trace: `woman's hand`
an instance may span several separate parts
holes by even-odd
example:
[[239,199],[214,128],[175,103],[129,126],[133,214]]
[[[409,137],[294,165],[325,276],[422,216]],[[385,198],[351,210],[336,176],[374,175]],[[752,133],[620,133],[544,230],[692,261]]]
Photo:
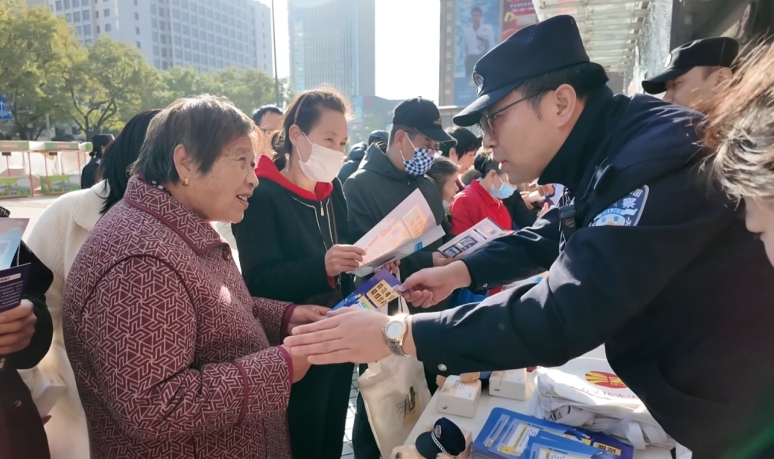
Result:
[[395,276],[397,277],[399,274],[399,270],[400,262],[398,259],[397,261],[391,262],[386,264],[380,268],[378,269],[380,270],[385,269],[389,271]]
[[311,365],[307,355],[295,355],[299,353],[297,352],[294,354],[291,347],[284,345],[279,346],[283,348],[287,351],[291,358],[292,371],[291,380],[293,384],[301,380],[305,375],[309,369]]
[[316,322],[324,318],[330,308],[316,305],[297,305],[295,308],[289,320],[287,334],[290,335],[295,327]]
[[351,271],[359,267],[365,255],[365,251],[361,248],[351,245],[344,245],[336,244],[327,251],[325,257],[325,266],[328,277],[334,277],[346,272]]
[[14,353],[22,350],[28,347],[34,334],[37,319],[33,312],[33,304],[27,300],[22,300],[19,306],[10,310],[0,313],[0,355],[5,355]]

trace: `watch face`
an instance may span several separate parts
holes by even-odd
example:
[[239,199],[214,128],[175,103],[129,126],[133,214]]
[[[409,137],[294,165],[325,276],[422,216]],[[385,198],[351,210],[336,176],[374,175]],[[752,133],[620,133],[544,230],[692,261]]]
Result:
[[385,334],[387,338],[391,340],[395,340],[400,339],[403,332],[403,323],[395,321],[394,322],[390,322],[387,326],[385,330]]

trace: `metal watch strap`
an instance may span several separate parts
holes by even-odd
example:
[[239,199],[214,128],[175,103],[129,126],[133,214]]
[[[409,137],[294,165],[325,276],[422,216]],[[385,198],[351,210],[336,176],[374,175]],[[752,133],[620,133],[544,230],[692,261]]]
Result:
[[392,354],[401,357],[407,357],[408,355],[403,351],[402,347],[398,342],[391,340],[387,340],[387,343],[388,347]]

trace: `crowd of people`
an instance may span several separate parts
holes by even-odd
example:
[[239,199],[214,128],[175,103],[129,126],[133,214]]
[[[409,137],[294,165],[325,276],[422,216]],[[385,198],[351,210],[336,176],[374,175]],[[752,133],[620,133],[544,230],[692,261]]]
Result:
[[[738,43],[725,37],[695,41],[674,50],[666,71],[643,82],[644,90],[664,97],[613,95],[603,68],[589,60],[573,18],[560,15],[519,31],[478,60],[474,69],[479,98],[454,118],[455,127],[443,128],[437,105],[418,97],[396,106],[390,131],[377,131],[348,152],[348,101],[330,88],[300,92],[284,112],[274,105],[260,108],[251,119],[221,96],[195,95],[133,117],[116,138],[97,138],[82,190],[64,195],[44,211],[14,263],[32,263],[31,279],[20,306],[0,314],[0,354],[9,356],[0,376],[0,458],[314,458],[340,458],[354,363],[362,374],[368,365],[393,353],[413,355],[425,364],[428,388],[436,390],[436,375],[560,364],[604,344],[610,364],[672,438],[692,450],[695,458],[774,457],[774,339],[774,267],[774,135],[774,45],[763,43],[740,59]],[[354,244],[416,189],[421,192],[446,237],[385,268],[400,276],[410,315],[351,309],[328,312],[364,279],[351,275],[367,254]],[[15,369],[51,367],[63,378],[68,390],[43,421]],[[436,249],[485,218],[516,232],[461,260],[444,258]],[[359,397],[352,440],[357,459],[376,459],[381,455]],[[402,323],[400,336],[388,334],[392,322]],[[549,271],[540,283],[522,280]]]

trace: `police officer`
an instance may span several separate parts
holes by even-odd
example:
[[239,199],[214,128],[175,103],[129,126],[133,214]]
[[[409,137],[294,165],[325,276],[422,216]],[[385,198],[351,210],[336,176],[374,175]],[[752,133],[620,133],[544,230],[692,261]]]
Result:
[[739,45],[737,41],[728,37],[714,37],[694,41],[681,45],[670,53],[669,61],[664,71],[642,82],[643,89],[650,94],[656,94],[665,93],[663,100],[706,113],[710,107],[708,106],[709,100],[722,88],[722,83],[731,78],[733,74],[731,68],[739,53]]
[[771,390],[774,386],[774,327],[772,270],[760,241],[745,230],[742,210],[708,188],[696,174],[698,114],[648,96],[614,96],[606,86],[607,75],[600,66],[589,61],[573,17],[560,15],[519,31],[477,62],[474,77],[480,97],[454,118],[455,125],[481,125],[485,144],[516,182],[560,183],[567,187],[561,207],[549,211],[533,226],[501,239],[461,261],[415,273],[403,283],[404,295],[416,305],[427,306],[447,297],[456,287],[480,289],[506,284],[547,269],[550,274],[537,284],[525,281],[480,303],[440,312],[390,318],[371,311],[338,311],[326,320],[296,329],[285,342],[297,354],[308,354],[313,364],[349,361],[376,361],[393,353],[414,355],[430,368],[447,373],[559,365],[604,343],[610,366],[641,399],[669,435],[694,451],[694,459],[731,456],[741,441],[760,432],[772,418]]

